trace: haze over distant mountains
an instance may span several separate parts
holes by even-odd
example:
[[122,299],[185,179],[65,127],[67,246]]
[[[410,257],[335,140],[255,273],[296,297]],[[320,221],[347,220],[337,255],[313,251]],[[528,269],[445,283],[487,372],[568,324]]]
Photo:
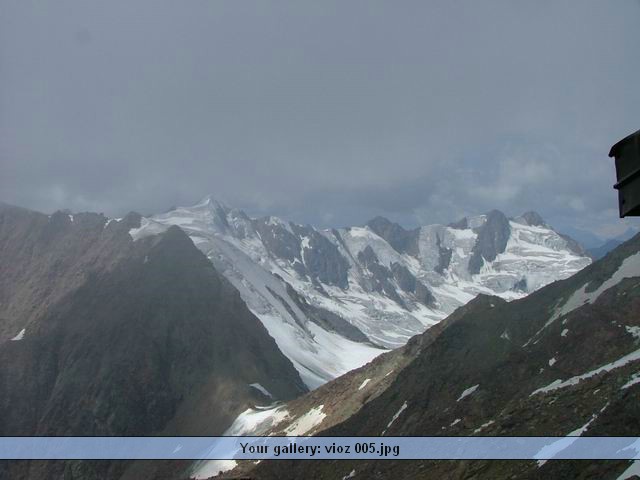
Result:
[[628,228],[625,232],[613,238],[607,239],[587,248],[587,253],[594,259],[599,259],[603,257],[608,253],[638,233],[638,229]]

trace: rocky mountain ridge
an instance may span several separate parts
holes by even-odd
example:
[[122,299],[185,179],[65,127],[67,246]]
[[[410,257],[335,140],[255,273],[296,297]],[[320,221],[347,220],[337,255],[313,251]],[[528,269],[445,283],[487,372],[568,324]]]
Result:
[[[240,412],[265,398],[264,389],[272,399],[289,400],[308,391],[291,363],[281,352],[260,321],[250,312],[234,287],[218,272],[179,227],[172,227],[161,233],[135,242],[127,232],[139,225],[140,215],[131,214],[118,222],[90,213],[72,215],[60,211],[50,216],[16,207],[0,204],[0,435],[214,435],[222,433]],[[20,479],[95,478],[118,478],[141,465],[118,462],[0,462],[0,478]],[[151,471],[144,470],[131,478],[149,478]]]

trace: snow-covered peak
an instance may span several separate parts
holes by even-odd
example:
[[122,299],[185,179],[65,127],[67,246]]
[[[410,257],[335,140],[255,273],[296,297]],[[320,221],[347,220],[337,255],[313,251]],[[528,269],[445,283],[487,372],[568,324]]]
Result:
[[184,207],[182,208],[196,209],[201,208],[218,209],[226,212],[231,209],[223,202],[215,198],[212,194],[209,194],[204,197],[196,204],[190,207]]
[[197,232],[218,233],[225,233],[229,228],[228,218],[231,209],[223,203],[208,195],[195,205],[186,207],[178,207],[168,212],[153,216],[149,219],[155,222],[167,225],[176,225],[182,228],[189,234],[197,234]]

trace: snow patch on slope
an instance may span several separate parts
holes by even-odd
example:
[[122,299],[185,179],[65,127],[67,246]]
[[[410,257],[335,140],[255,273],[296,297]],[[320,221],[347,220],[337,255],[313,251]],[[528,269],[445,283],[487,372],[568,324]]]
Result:
[[368,378],[366,379],[365,379],[359,387],[358,390],[361,390],[366,387],[366,386],[370,381],[372,379]]
[[536,459],[540,459],[537,463],[538,467],[540,467],[546,463],[547,459],[551,459],[559,453],[575,443],[576,439],[584,434],[592,423],[597,419],[598,415],[602,413],[607,408],[609,404],[607,404],[600,410],[599,414],[593,414],[586,424],[571,432],[565,437],[549,445],[544,446],[534,457]]
[[285,430],[286,436],[300,436],[304,435],[322,423],[327,414],[322,412],[324,405],[320,405],[313,408],[300,417]]
[[495,421],[493,420],[489,420],[488,422],[484,423],[474,430],[473,433],[474,434],[481,432],[484,429],[495,423]]
[[571,297],[567,300],[561,308],[555,312],[551,319],[553,321],[584,305],[595,302],[602,293],[621,282],[623,279],[640,276],[640,252],[626,258],[612,276],[604,282],[595,290],[591,292],[586,292],[587,284],[583,285],[580,289],[573,293]]
[[640,383],[640,372],[636,372],[638,373],[633,374],[627,383],[626,383],[621,387],[621,391],[622,389],[626,389],[636,384]]
[[479,385],[480,384],[478,384],[464,390],[457,400],[455,402],[459,402],[468,396],[472,394],[478,389]]
[[405,401],[398,411],[394,414],[384,431],[383,431],[381,435],[385,434],[388,428],[390,428],[393,423],[397,420],[402,413],[407,407],[408,405],[406,401]]
[[249,385],[250,387],[254,388],[259,391],[264,395],[268,397],[272,397],[271,393],[259,383],[253,383]]
[[20,341],[24,338],[26,331],[27,330],[23,328],[17,335],[10,339],[10,341]]
[[564,381],[559,379],[544,387],[538,389],[531,393],[530,397],[539,393],[545,393],[570,386],[577,385],[580,381],[589,379],[601,373],[608,372],[615,369],[620,368],[632,362],[640,360],[640,349],[626,355],[615,361],[580,375],[572,377]]

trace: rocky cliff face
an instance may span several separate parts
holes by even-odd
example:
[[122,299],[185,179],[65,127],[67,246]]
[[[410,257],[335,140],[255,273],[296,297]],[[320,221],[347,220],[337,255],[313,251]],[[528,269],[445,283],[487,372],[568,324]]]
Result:
[[[496,210],[476,217],[469,217],[449,226],[431,225],[408,230],[379,216],[362,227],[321,230],[271,217],[252,219],[241,211],[227,207],[208,197],[198,204],[142,219],[142,228],[131,230],[135,239],[177,225],[184,229],[198,247],[237,288],[253,313],[260,318],[283,352],[291,359],[307,385],[314,388],[369,361],[383,351],[378,347],[393,348],[404,345],[411,336],[421,333],[479,294],[496,295],[508,300],[520,298],[555,280],[567,277],[589,264],[591,260],[575,249],[572,243],[545,224],[538,214],[530,212],[512,220]],[[352,326],[351,335],[346,337],[323,323],[299,305],[299,297],[323,317],[330,317]]]
[[[509,221],[503,213],[496,210],[487,213],[484,223],[475,229],[477,236],[468,265],[468,269],[471,274],[476,274],[480,273],[482,267],[487,263],[493,262],[498,256],[506,251],[507,244],[511,234],[511,229]],[[537,225],[529,223],[528,226],[541,226]]]
[[[139,225],[140,217],[133,214],[120,221],[109,221],[103,215],[57,213],[49,216],[4,205],[0,206],[0,435],[213,435],[222,433],[242,410],[265,397],[255,385],[259,385],[275,399],[290,400],[307,390],[290,361],[283,355],[260,321],[250,312],[235,289],[194,246],[190,239],[177,226],[135,242],[127,232]],[[14,462],[0,465],[0,478],[119,478],[130,466],[119,462],[95,463],[62,463]]]
[[[553,283],[522,299],[506,302],[500,297],[481,295],[451,315],[438,334],[425,341],[390,384],[343,422],[326,429],[321,424],[316,427],[325,436],[437,436],[478,435],[497,436],[638,435],[640,426],[640,234],[599,261],[567,279]],[[509,461],[438,462],[385,460],[377,462],[348,461],[263,462],[246,477],[257,479],[281,478],[285,471],[290,478],[303,478],[312,474],[314,478],[396,478],[453,479],[630,478],[632,467],[629,462]],[[310,396],[295,401],[300,403]]]

